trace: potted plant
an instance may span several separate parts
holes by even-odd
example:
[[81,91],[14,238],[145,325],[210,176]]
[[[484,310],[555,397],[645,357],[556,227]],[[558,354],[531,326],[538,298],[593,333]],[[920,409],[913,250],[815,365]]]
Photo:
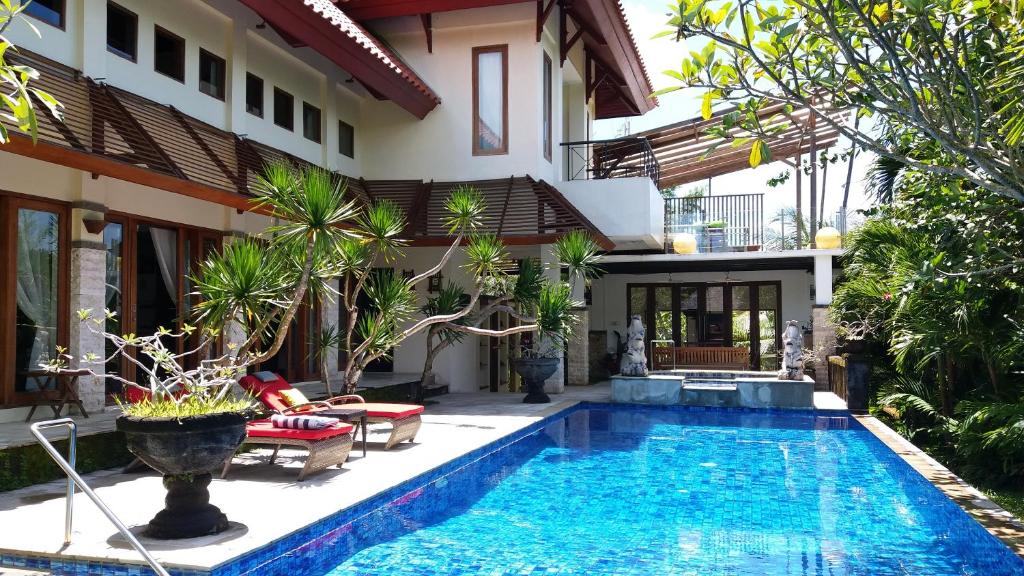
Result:
[[723,220],[715,220],[707,223],[705,226],[707,230],[710,249],[713,252],[720,251],[726,248],[725,235],[725,230],[728,224]]
[[560,352],[564,348],[576,319],[573,312],[576,304],[571,297],[571,288],[566,282],[553,285],[543,285],[537,304],[537,314],[538,338],[525,338],[518,358],[514,360],[515,371],[522,378],[527,393],[523,400],[524,403],[547,403],[551,401],[544,389],[544,382],[555,373],[562,360]]
[[[233,397],[233,384],[249,368],[270,359],[282,347],[289,327],[303,301],[322,299],[327,292],[327,282],[340,274],[331,259],[340,240],[352,234],[342,226],[357,215],[353,204],[344,200],[345,184],[321,168],[298,171],[283,164],[271,164],[255,186],[257,207],[280,218],[282,224],[268,228],[265,239],[245,238],[232,241],[201,264],[193,280],[196,287],[195,325],[185,324],[175,330],[161,328],[153,335],[118,334],[105,329],[117,319],[109,310],[100,318],[87,309],[77,313],[81,322],[114,346],[114,352],[107,358],[84,354],[77,366],[99,377],[116,380],[125,388],[117,428],[125,434],[130,452],[164,475],[165,507],[150,522],[144,534],[156,538],[186,538],[218,533],[228,528],[227,517],[209,501],[208,487],[214,471],[232,456],[245,438],[246,412],[252,409],[252,399]],[[113,374],[96,374],[87,365],[101,366],[119,358],[134,367],[135,381]],[[71,357],[61,349],[46,369],[53,371],[65,370],[71,363]],[[221,356],[212,354],[220,334],[234,335]],[[198,333],[200,342],[189,350],[185,345]]]

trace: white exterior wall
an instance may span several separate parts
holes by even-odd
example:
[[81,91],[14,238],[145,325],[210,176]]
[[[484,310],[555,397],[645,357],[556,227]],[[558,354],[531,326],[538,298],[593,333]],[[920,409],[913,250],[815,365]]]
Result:
[[661,249],[664,245],[664,200],[651,179],[646,177],[596,180],[578,180],[561,182],[558,186],[559,191],[571,202],[600,230],[616,244],[617,249],[638,248]]
[[[526,175],[552,182],[560,179],[561,153],[563,71],[560,67],[557,40],[557,13],[552,14],[541,43],[536,42],[536,5],[530,2],[489,8],[433,13],[433,52],[428,54],[424,32],[419,17],[396,18],[383,23],[376,30],[438,95],[443,102],[423,120],[417,120],[389,103],[363,99],[363,142],[372,155],[363,159],[364,176],[368,179],[470,180]],[[508,155],[472,156],[473,133],[472,51],[473,47],[508,44]],[[546,51],[552,61],[552,161],[544,159],[542,134],[543,62],[542,51]]]
[[[136,63],[106,51],[106,0],[66,0],[66,25],[64,31],[26,16],[41,32],[42,38],[37,37],[25,23],[18,23],[6,34],[16,45],[82,71],[89,77],[173,107],[210,125],[242,135],[304,159],[358,177],[362,175],[359,152],[362,137],[360,103],[364,95],[359,85],[344,82],[349,76],[330,61],[308,48],[296,49],[285,44],[269,26],[261,30],[254,27],[262,20],[238,2],[227,0],[158,2],[150,0],[118,0],[118,4],[138,16]],[[185,39],[185,79],[183,83],[155,72],[153,47],[155,24]],[[198,91],[200,47],[226,61],[226,96],[224,102]],[[273,89],[277,86],[294,96],[293,132],[276,126],[273,121]],[[264,82],[264,114],[262,119],[245,112],[245,72],[259,76]],[[303,100],[321,109],[322,128],[320,145],[302,136],[302,106]],[[337,122],[339,117],[355,127],[357,161],[338,154]],[[390,102],[383,104],[408,117],[413,117]]]
[[797,320],[803,327],[810,328],[812,303],[810,297],[811,275],[804,270],[778,270],[774,271],[706,272],[629,275],[617,274],[607,275],[592,281],[592,304],[590,308],[590,331],[606,331],[611,347],[615,344],[614,331],[618,330],[624,339],[627,313],[627,285],[642,283],[718,283],[732,281],[781,281],[782,310],[780,321]]

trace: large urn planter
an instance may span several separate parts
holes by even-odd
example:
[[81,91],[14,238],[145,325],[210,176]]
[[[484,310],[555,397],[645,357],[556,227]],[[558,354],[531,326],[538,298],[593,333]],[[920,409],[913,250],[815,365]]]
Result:
[[544,381],[555,373],[559,364],[562,360],[558,358],[520,358],[514,362],[516,372],[522,377],[526,386],[527,394],[523,399],[523,403],[549,403],[552,399],[544,392]]
[[245,418],[239,413],[218,413],[179,418],[122,416],[117,419],[116,428],[125,434],[128,449],[146,464],[164,475],[163,483],[166,489],[165,506],[149,523],[143,535],[159,539],[175,539],[196,537],[218,533],[228,529],[228,520],[219,508],[210,503],[208,487],[212,479],[211,471],[218,468],[232,456],[245,438]]

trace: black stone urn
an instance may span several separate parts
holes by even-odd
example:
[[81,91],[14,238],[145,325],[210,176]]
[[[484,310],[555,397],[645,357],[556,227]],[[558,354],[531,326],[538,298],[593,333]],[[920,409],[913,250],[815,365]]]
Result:
[[143,535],[159,539],[182,539],[220,533],[228,528],[228,520],[221,510],[210,503],[208,487],[212,479],[211,471],[221,467],[226,460],[232,456],[245,438],[245,418],[240,413],[218,413],[179,418],[122,416],[117,419],[116,428],[125,434],[128,449],[146,464],[164,475],[163,483],[167,491],[165,506],[149,523]]
[[548,403],[552,400],[544,391],[544,381],[555,373],[562,358],[520,358],[515,361],[514,366],[516,371],[523,379],[526,386],[527,394],[523,399],[523,403]]

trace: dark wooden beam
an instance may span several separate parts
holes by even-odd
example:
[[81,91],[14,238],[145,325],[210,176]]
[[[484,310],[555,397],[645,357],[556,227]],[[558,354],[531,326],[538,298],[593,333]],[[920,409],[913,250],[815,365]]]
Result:
[[537,13],[536,36],[536,41],[540,43],[542,36],[544,26],[557,0],[548,0],[546,7],[544,0],[537,0]]
[[429,13],[425,13],[420,15],[421,20],[425,33],[427,45],[427,49],[428,53],[432,53],[432,15]]
[[88,153],[40,141],[33,145],[29,137],[19,134],[11,134],[11,140],[3,146],[3,151],[83,171],[158,189],[242,210],[252,211],[254,204],[251,197],[227,191],[154,171],[139,166],[127,164],[95,154]]

